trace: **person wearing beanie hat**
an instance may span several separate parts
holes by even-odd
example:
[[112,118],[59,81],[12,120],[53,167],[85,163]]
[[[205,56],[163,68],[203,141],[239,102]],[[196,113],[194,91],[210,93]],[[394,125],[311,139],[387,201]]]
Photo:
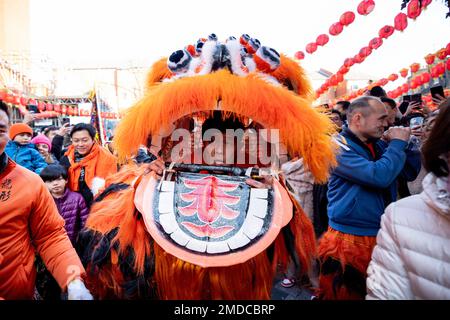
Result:
[[50,152],[52,148],[52,144],[48,138],[45,135],[41,134],[31,139],[31,143],[35,144],[37,149],[44,159],[47,164],[59,164],[59,163],[56,159],[53,154],[50,153]]
[[44,159],[38,151],[35,145],[30,142],[33,132],[32,128],[27,125],[23,123],[15,123],[10,128],[9,136],[11,140],[7,144],[5,150],[6,154],[15,162],[20,165],[38,174],[47,166],[47,164]]

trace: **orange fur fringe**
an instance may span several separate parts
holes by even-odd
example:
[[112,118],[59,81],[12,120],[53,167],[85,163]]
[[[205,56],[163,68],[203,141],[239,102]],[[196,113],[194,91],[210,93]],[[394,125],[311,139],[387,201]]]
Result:
[[[334,126],[327,116],[318,112],[311,107],[311,100],[300,96],[282,87],[276,87],[266,82],[256,75],[250,75],[246,77],[238,77],[224,70],[210,74],[180,79],[172,82],[162,83],[152,86],[143,98],[128,110],[127,114],[116,129],[114,140],[114,145],[121,160],[125,160],[127,156],[136,153],[140,145],[145,145],[148,137],[158,135],[162,129],[168,129],[171,123],[185,115],[200,111],[210,111],[217,107],[217,100],[221,100],[221,110],[230,112],[253,119],[267,128],[280,130],[280,139],[286,146],[290,155],[294,157],[298,155],[305,159],[305,163],[314,176],[317,182],[325,182],[328,177],[330,167],[335,165],[335,146],[331,140],[331,135],[334,131]],[[296,85],[304,89],[307,85],[306,80],[302,80],[304,76],[299,76]],[[290,68],[279,70],[280,78],[284,71],[288,77]]]

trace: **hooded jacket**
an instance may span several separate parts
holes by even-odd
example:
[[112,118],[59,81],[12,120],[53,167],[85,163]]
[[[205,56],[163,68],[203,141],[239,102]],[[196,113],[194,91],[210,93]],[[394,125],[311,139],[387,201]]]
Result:
[[423,181],[424,190],[421,194],[408,197],[391,204],[387,209],[381,220],[381,228],[377,236],[377,244],[373,251],[372,258],[368,268],[367,291],[366,299],[399,299],[403,300],[418,299],[450,299],[450,194],[447,188],[447,178],[438,178],[430,172]]
[[14,141],[9,141],[6,146],[5,151],[7,154],[13,161],[29,170],[38,174],[47,166],[47,164],[41,155],[37,150],[35,145],[32,143],[22,145]]

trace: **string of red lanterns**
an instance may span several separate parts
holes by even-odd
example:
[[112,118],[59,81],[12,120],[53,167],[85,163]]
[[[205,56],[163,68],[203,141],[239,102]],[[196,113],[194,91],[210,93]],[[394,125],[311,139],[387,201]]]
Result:
[[[343,75],[348,72],[351,67],[356,63],[361,64],[370,55],[383,44],[383,39],[388,39],[396,30],[401,32],[407,28],[407,18],[415,20],[421,13],[432,1],[423,1],[421,8],[419,0],[411,0],[408,5],[407,14],[400,12],[394,19],[394,26],[388,25],[383,26],[379,31],[378,36],[370,40],[369,44],[361,49],[354,57],[345,59],[343,64],[339,69],[337,73],[328,78],[316,92],[316,97],[318,98],[329,89],[330,86],[336,86],[344,80],[342,76],[342,81],[336,81],[341,79],[339,75]],[[404,77],[403,75],[404,71],[399,73]],[[345,73],[341,72],[345,70]]]
[[[332,36],[337,36],[343,31],[344,27],[346,27],[353,23],[355,19],[355,13],[351,11],[346,11],[340,16],[339,21],[332,24],[329,28],[328,33]],[[308,54],[313,54],[317,50],[319,46],[324,46],[328,43],[330,39],[328,35],[324,33],[317,36],[315,42],[311,42],[306,45],[305,50]],[[360,2],[357,8],[357,12],[361,15],[367,15],[372,12],[375,7],[375,2],[372,0],[364,0]],[[301,60],[305,58],[305,53],[302,51],[297,51],[294,55],[295,59]]]

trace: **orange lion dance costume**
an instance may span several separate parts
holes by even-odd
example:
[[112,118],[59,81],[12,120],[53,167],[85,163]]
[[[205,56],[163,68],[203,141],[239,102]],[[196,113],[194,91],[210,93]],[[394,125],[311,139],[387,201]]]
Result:
[[[302,68],[295,62],[245,35],[238,39],[231,37],[221,43],[214,34],[176,52],[167,59],[156,62],[149,73],[146,95],[131,108],[116,130],[114,144],[122,161],[136,154],[141,144],[153,148],[167,165],[161,178],[149,170],[147,165],[126,165],[116,175],[108,179],[105,190],[96,198],[86,225],[79,238],[80,254],[88,274],[87,285],[98,299],[269,299],[275,274],[294,260],[302,275],[307,273],[316,254],[313,226],[294,197],[278,163],[249,162],[249,158],[259,153],[265,142],[270,148],[275,143],[270,139],[258,141],[256,149],[245,152],[245,162],[232,157],[231,163],[200,161],[185,149],[181,152],[173,133],[181,129],[193,136],[210,128],[225,135],[225,129],[241,129],[246,132],[261,132],[265,129],[277,129],[279,133],[279,158],[302,159],[319,183],[326,181],[330,167],[334,165],[334,148],[330,138],[334,129],[327,117],[312,108],[313,92]],[[247,183],[248,179],[264,181],[259,188]],[[193,143],[194,150],[202,150],[206,143]]]

